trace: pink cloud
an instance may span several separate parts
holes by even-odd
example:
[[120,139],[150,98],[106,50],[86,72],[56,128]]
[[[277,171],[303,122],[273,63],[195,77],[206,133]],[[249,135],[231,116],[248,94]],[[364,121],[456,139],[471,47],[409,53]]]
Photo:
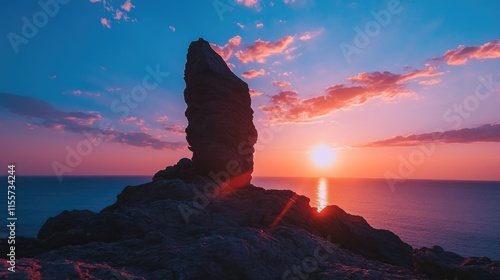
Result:
[[428,80],[423,80],[418,82],[418,84],[426,86],[438,84],[443,80],[440,79],[432,79]]
[[100,21],[103,26],[108,28],[112,28],[111,27],[110,21],[106,18],[101,18]]
[[390,100],[398,97],[402,97],[414,95],[414,93],[408,89],[407,84],[424,77],[433,77],[444,73],[438,72],[434,66],[423,70],[415,70],[405,74],[394,74],[390,72],[379,72],[361,73],[353,77],[348,78],[349,84],[344,84],[332,85],[326,88],[324,95],[304,99],[300,99],[297,91],[282,91],[276,95],[272,95],[270,105],[265,105],[260,107],[267,115],[269,121],[274,122],[294,123],[309,122],[316,118],[326,116],[340,109],[348,109],[354,106],[361,105],[372,99],[378,98],[384,100]]
[[114,19],[119,20],[122,18],[123,14],[124,13],[120,10],[118,8],[115,12],[115,14]]
[[462,65],[466,63],[469,59],[474,59],[479,60],[500,58],[500,40],[495,40],[479,46],[467,46],[461,45],[454,49],[446,51],[444,55],[440,57],[431,59],[431,61],[437,62],[441,62],[445,61],[449,65]]
[[254,43],[254,44],[246,47],[242,50],[236,52],[235,56],[243,63],[247,63],[252,61],[256,61],[259,63],[264,63],[266,58],[270,56],[275,54],[279,54],[285,51],[290,44],[294,42],[294,36],[286,36],[274,42],[264,41],[258,38]]
[[255,97],[253,96],[258,96],[262,95],[262,92],[257,91],[252,89],[249,89],[250,96]]
[[145,124],[145,120],[143,119],[139,119],[136,117],[126,117],[128,118],[124,118],[120,119],[120,122],[123,123],[134,123],[138,126],[143,126]]
[[245,27],[244,25],[238,22],[235,24],[242,29],[246,28]]
[[213,50],[216,52],[226,61],[231,57],[235,48],[240,45],[241,41],[241,37],[240,36],[236,36],[228,40],[228,44],[227,42],[224,46],[219,46],[215,44],[212,43],[210,44]]
[[278,82],[280,81],[272,81],[272,85],[279,87],[287,87],[291,86],[291,83],[284,81]]
[[441,143],[463,143],[486,142],[500,142],[500,123],[494,123],[492,124],[488,124],[473,128],[465,128],[452,130],[441,132],[433,132],[418,134],[413,134],[405,136],[397,136],[382,140],[368,143],[360,147],[374,147],[397,146],[413,146],[420,145],[432,142]]
[[299,40],[306,41],[314,38],[320,35],[323,31],[323,29],[319,29],[319,30],[309,32],[305,32],[304,34],[299,37]]
[[257,23],[256,26],[256,28],[263,28],[264,26],[264,24],[262,23]]
[[170,125],[164,125],[164,129],[168,131],[173,132],[173,133],[182,135],[185,134],[185,126],[178,124],[174,124]]
[[126,2],[122,5],[121,6],[122,9],[128,12],[130,12],[131,9],[136,7],[131,3],[131,0],[126,0]]
[[173,26],[169,26],[169,29],[173,32],[177,31],[175,30],[177,29]]
[[161,115],[163,116],[160,116],[155,119],[156,121],[157,122],[161,122],[159,123],[163,122],[168,121],[169,117],[165,115]]
[[237,0],[238,5],[239,4],[242,4],[247,7],[251,8],[255,8],[258,11],[262,10],[261,9],[259,2],[259,0]]
[[252,70],[254,69],[247,71],[243,73],[242,72],[242,76],[248,79],[252,79],[257,77],[260,76],[264,76],[266,73],[267,72],[263,69],[257,70]]

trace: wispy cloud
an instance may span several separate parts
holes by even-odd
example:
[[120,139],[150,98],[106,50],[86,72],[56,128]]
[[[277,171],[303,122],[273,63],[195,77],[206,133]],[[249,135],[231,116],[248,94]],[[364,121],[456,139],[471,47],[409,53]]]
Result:
[[175,33],[176,29],[174,26],[170,25],[169,28],[173,33],[174,31]]
[[235,55],[241,62],[245,64],[249,62],[255,61],[259,63],[266,63],[266,58],[272,55],[279,54],[283,53],[287,48],[290,44],[294,42],[294,36],[286,36],[274,42],[264,41],[258,38],[251,46],[246,46],[243,50],[239,50]]
[[30,97],[23,96],[5,93],[0,93],[0,107],[14,114],[28,118],[30,121],[29,125],[33,128],[42,127],[68,132],[81,134],[88,133],[95,136],[100,135],[109,141],[133,146],[157,149],[168,149],[175,150],[185,148],[186,144],[182,142],[168,142],[143,132],[124,132],[113,128],[113,126],[105,129],[100,129],[96,126],[92,126],[97,122],[103,120],[102,116],[96,112],[82,112],[84,111],[68,112],[62,111],[55,108],[49,103]]
[[284,81],[272,81],[271,84],[277,87],[290,87],[291,85],[291,83]]
[[463,143],[486,142],[500,142],[500,123],[494,123],[492,124],[486,124],[478,127],[470,128],[465,128],[440,132],[433,132],[418,134],[413,134],[405,136],[398,136],[378,141],[371,142],[360,146],[361,147],[375,147],[398,146],[413,146],[420,145],[432,142],[439,143]]
[[372,99],[377,98],[388,100],[404,96],[409,96],[415,94],[407,88],[407,84],[412,81],[430,77],[434,77],[443,74],[443,72],[438,72],[434,66],[423,70],[415,70],[405,74],[396,74],[389,72],[378,72],[360,73],[353,77],[348,78],[349,84],[342,84],[332,85],[326,88],[324,95],[304,99],[300,99],[298,91],[283,91],[275,95],[271,95],[270,105],[259,106],[267,114],[269,121],[274,122],[294,123],[309,122],[316,118],[325,116],[340,109],[347,109],[353,106],[361,105]]
[[249,89],[250,96],[251,96],[253,97],[262,95],[262,92],[257,91],[252,89]]
[[173,124],[169,125],[164,125],[164,129],[170,132],[171,132],[182,135],[185,134],[185,127],[184,125],[176,124]]
[[108,28],[112,28],[111,27],[110,21],[106,18],[101,18],[100,21],[103,26]]
[[431,79],[429,80],[423,80],[418,82],[418,84],[422,85],[427,86],[438,84],[443,80],[439,79]]
[[155,121],[160,123],[165,122],[169,120],[169,117],[165,115],[164,115],[157,117],[155,120]]
[[101,3],[104,9],[110,14],[108,18],[106,17],[101,17],[100,22],[105,28],[111,28],[112,24],[112,20],[108,19],[111,18],[112,18],[116,21],[129,21],[135,22],[136,20],[128,16],[128,12],[130,12],[132,8],[136,8],[135,7],[130,0],[128,0],[119,7],[121,8],[115,8],[113,5],[111,0],[88,0],[92,3]]
[[305,41],[310,40],[322,34],[323,30],[324,29],[320,29],[315,31],[306,32],[299,37],[299,40]]
[[125,123],[134,123],[138,126],[143,126],[145,124],[145,120],[143,119],[139,119],[136,117],[126,117],[128,118],[124,118],[120,119],[120,122]]
[[81,95],[89,96],[93,97],[97,97],[101,96],[101,94],[97,92],[86,91],[78,90],[73,90],[69,91],[63,93],[65,94],[69,94],[78,96]]
[[252,79],[258,77],[258,76],[262,76],[266,75],[266,71],[264,69],[256,70],[250,69],[252,70],[247,71],[243,73],[242,72],[242,76],[248,79]]
[[449,65],[461,65],[467,63],[468,60],[474,59],[479,60],[500,58],[500,40],[495,40],[479,46],[467,46],[461,45],[454,49],[449,50],[445,52],[443,56],[431,59],[431,61],[436,62],[445,62]]

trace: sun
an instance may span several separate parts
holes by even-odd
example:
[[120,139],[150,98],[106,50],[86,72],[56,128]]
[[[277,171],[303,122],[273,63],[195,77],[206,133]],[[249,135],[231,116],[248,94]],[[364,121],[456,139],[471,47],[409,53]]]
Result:
[[316,166],[320,167],[326,167],[332,164],[335,160],[335,154],[333,149],[326,145],[320,145],[316,146],[310,151],[311,159]]

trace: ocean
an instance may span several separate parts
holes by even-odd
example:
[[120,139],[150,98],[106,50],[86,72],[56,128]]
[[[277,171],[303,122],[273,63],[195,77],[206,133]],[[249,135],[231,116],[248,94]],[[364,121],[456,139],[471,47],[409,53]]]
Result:
[[[328,205],[338,205],[348,213],[364,217],[370,225],[376,228],[391,230],[404,241],[417,248],[424,246],[440,245],[446,250],[455,252],[463,256],[485,256],[500,261],[500,182],[447,181],[439,180],[407,180],[396,185],[392,190],[383,179],[296,178],[268,177],[254,177],[252,184],[268,189],[289,189],[311,198],[311,205],[320,209]],[[116,201],[116,197],[126,185],[136,185],[150,181],[151,176],[116,177],[65,177],[61,184],[56,177],[17,176],[16,181],[16,236],[36,237],[39,229],[48,218],[56,215],[64,210],[85,209],[97,212]],[[7,225],[7,208],[0,217]],[[7,228],[3,227],[0,234],[4,239],[7,235]],[[6,201],[6,197],[1,200]]]

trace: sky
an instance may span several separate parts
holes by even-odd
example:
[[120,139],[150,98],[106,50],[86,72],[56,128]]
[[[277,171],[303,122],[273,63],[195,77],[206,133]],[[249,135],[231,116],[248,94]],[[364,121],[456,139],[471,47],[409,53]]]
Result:
[[[184,157],[191,157],[183,131],[186,127],[183,72],[189,43],[201,37],[210,42],[234,73],[248,83],[259,137],[256,147],[254,176],[382,178],[392,181],[411,179],[500,180],[500,22],[498,1],[374,1],[252,0],[178,1],[42,0],[38,1],[3,1],[1,5],[0,48],[0,122],[1,165],[15,164],[19,175],[151,175]],[[311,161],[311,149],[326,144],[335,160],[326,166],[319,166]]]

